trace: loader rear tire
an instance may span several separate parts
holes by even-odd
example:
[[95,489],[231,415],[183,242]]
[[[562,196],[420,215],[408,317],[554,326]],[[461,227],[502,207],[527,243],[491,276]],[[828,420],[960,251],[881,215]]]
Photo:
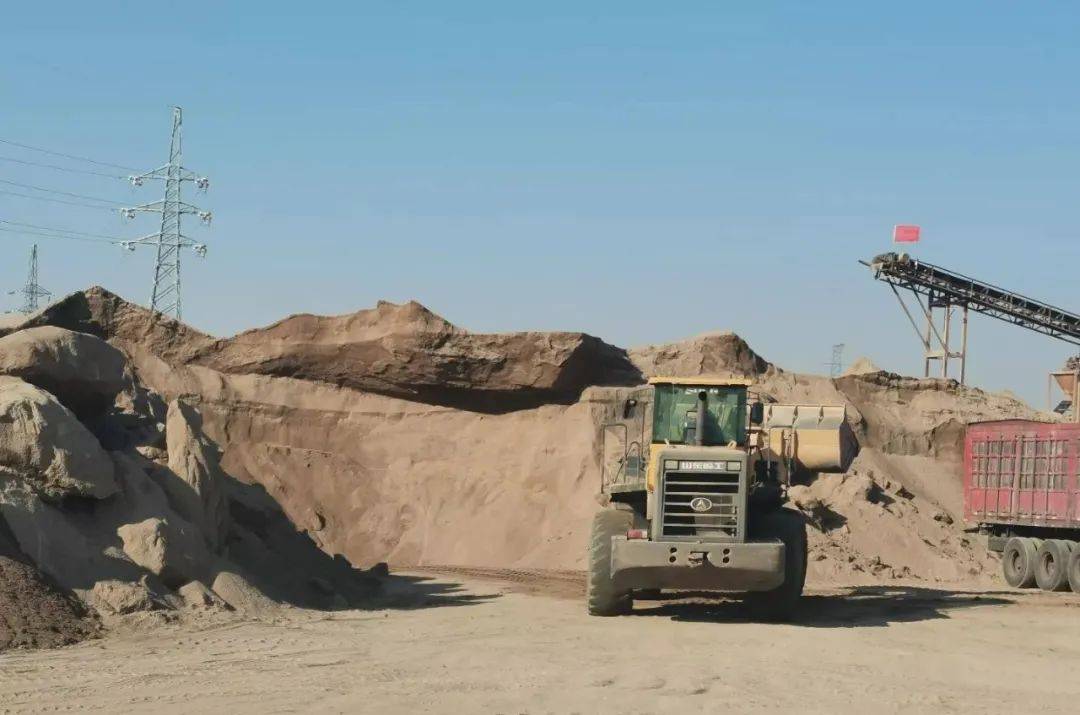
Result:
[[1043,542],[1027,537],[1013,537],[1008,539],[1002,554],[1002,565],[1003,575],[1007,584],[1015,588],[1031,588],[1035,583],[1036,555]]
[[617,590],[613,583],[611,573],[612,537],[623,536],[634,526],[634,514],[632,510],[621,508],[608,508],[596,513],[593,520],[587,556],[588,569],[586,594],[588,613],[595,616],[614,616],[629,613],[632,609],[632,598],[629,590]]
[[1068,587],[1068,572],[1067,567],[1072,551],[1071,544],[1065,540],[1049,539],[1043,542],[1036,555],[1035,572],[1035,580],[1040,588],[1047,591],[1065,591]]
[[782,508],[757,516],[752,525],[750,538],[757,539],[779,538],[785,545],[785,555],[784,582],[770,591],[748,593],[745,601],[754,619],[773,622],[789,621],[795,614],[801,599],[807,568],[807,541],[805,520],[801,513],[789,509]]

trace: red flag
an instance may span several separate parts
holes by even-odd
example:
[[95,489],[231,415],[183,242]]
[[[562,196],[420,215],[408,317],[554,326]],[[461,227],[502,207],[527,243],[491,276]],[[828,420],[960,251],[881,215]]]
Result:
[[894,225],[893,240],[896,243],[915,243],[920,241],[920,227],[916,225]]

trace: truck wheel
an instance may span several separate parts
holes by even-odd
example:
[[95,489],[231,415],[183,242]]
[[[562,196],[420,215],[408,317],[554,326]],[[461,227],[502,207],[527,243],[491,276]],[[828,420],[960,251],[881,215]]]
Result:
[[1036,555],[1035,570],[1035,581],[1041,589],[1048,591],[1062,591],[1068,589],[1068,576],[1067,565],[1072,551],[1068,542],[1057,539],[1049,539],[1043,542]]
[[1031,588],[1035,583],[1035,572],[1037,552],[1042,543],[1027,537],[1010,537],[1006,543],[1002,557],[1002,567],[1005,580],[1010,586],[1017,588]]
[[620,591],[615,589],[611,574],[612,537],[625,535],[634,525],[634,512],[628,509],[614,508],[600,511],[595,514],[592,525],[588,553],[587,599],[588,613],[595,616],[613,616],[628,613],[632,608],[632,599],[629,591]]
[[1068,560],[1068,565],[1067,569],[1069,585],[1073,592],[1080,594],[1080,547],[1074,549]]
[[780,539],[785,544],[785,568],[783,584],[772,590],[747,594],[746,603],[754,619],[769,621],[785,621],[790,619],[797,609],[805,582],[807,563],[807,544],[805,520],[800,513],[781,508],[757,517],[750,534],[752,539]]

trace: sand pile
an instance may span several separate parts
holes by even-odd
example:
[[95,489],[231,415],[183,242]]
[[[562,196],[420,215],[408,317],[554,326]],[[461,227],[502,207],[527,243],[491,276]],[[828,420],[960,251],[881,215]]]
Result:
[[[163,617],[193,609],[254,611],[275,601],[315,607],[340,607],[368,596],[377,582],[323,552],[300,534],[264,490],[236,482],[221,468],[219,446],[204,432],[200,410],[182,399],[166,400],[138,383],[124,353],[99,338],[49,325],[14,331],[0,339],[0,533],[4,538],[4,612],[11,615],[5,639],[10,642],[64,643],[89,630],[71,625],[82,617],[64,598],[42,586],[41,574],[67,594],[75,594],[104,617],[154,611]],[[31,611],[55,622],[57,637],[41,639],[34,634],[42,628],[22,615]]]
[[152,315],[99,287],[71,295],[26,320],[21,326],[53,325],[106,338],[119,344],[136,345],[171,364],[201,365],[226,374],[255,374],[295,378],[434,404],[450,405],[474,411],[500,412],[552,403],[572,404],[588,385],[635,385],[642,377],[624,351],[586,334],[565,332],[490,334],[468,333],[414,302],[398,305],[381,301],[376,308],[341,316],[295,315],[264,328],[247,331],[226,340],[216,340],[176,322]]
[[857,359],[842,371],[842,376],[859,375],[878,372],[882,372],[869,357],[864,356]]
[[553,567],[577,563],[599,486],[595,437],[601,412],[611,406],[605,395],[616,388],[588,388],[578,402],[493,414],[449,408],[299,380],[258,375],[229,375],[198,366],[174,366],[135,350],[132,360],[141,378],[169,399],[183,395],[197,403],[206,433],[222,445],[224,471],[241,482],[262,485],[293,523],[327,552],[344,554],[354,564],[367,565],[375,562]]
[[701,376],[758,378],[764,375],[776,373],[777,369],[753,351],[742,338],[732,332],[715,332],[701,335],[679,342],[635,348],[629,351],[630,359],[645,377],[697,375]]
[[1011,418],[1057,421],[1060,417],[1033,409],[1013,396],[993,393],[959,385],[955,380],[935,378],[911,378],[885,372],[878,372],[839,378],[835,381],[837,389],[858,412],[857,429],[863,444],[879,448],[888,453],[931,456],[954,462],[961,460],[964,426],[973,422]]
[[[387,304],[344,317],[298,316],[221,341],[150,314],[100,289],[90,289],[7,328],[8,355],[50,356],[52,378],[27,370],[31,358],[0,357],[16,403],[42,423],[4,451],[14,438],[0,437],[0,513],[35,566],[106,614],[146,610],[182,611],[190,601],[257,610],[273,601],[330,607],[360,596],[373,585],[354,569],[385,560],[398,563],[578,569],[600,482],[600,425],[648,374],[751,376],[763,400],[847,405],[850,427],[864,449],[847,474],[810,478],[792,491],[793,502],[813,520],[811,582],[828,583],[904,579],[971,581],[985,578],[990,561],[962,530],[960,522],[959,440],[966,422],[1005,417],[1042,417],[1014,399],[939,380],[920,380],[874,371],[832,379],[781,371],[731,333],[709,334],[676,344],[625,351],[578,333],[473,334],[454,326],[417,304]],[[71,364],[98,364],[78,390],[62,358],[73,351],[99,357]],[[79,405],[74,396],[95,391],[98,398]],[[103,408],[100,393],[116,389],[109,407]]]
[[987,585],[996,575],[996,559],[959,527],[957,508],[945,508],[934,498],[908,488],[911,474],[918,474],[918,481],[936,480],[945,485],[954,480],[952,470],[931,459],[889,456],[871,448],[863,449],[846,474],[822,474],[807,485],[797,485],[790,489],[791,503],[806,514],[810,525],[810,583],[821,585],[870,583],[890,579],[961,582],[971,585]]
[[74,293],[28,316],[5,316],[6,320],[0,322],[0,337],[33,327],[53,326],[101,338],[116,339],[140,344],[169,360],[181,362],[189,360],[216,340],[179,322],[157,315],[152,315],[143,308],[131,303],[100,287],[92,287],[84,291]]
[[640,377],[624,352],[593,337],[579,333],[473,334],[454,326],[415,302],[399,305],[382,302],[374,309],[336,317],[296,315],[263,329],[249,331],[220,342],[190,362],[230,374],[259,374],[310,380],[428,403],[452,405],[476,411],[503,411],[549,403],[573,403],[586,386],[598,384],[634,384]]

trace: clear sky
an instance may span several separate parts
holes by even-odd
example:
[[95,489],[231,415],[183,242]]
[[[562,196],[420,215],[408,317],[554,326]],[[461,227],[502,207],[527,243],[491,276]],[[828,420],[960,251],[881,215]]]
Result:
[[[186,196],[216,212],[210,230],[188,224],[188,233],[210,244],[207,259],[185,256],[185,320],[221,336],[299,312],[343,313],[387,300],[417,299],[464,328],[480,331],[559,329],[588,331],[622,346],[667,341],[710,330],[735,329],[767,358],[793,370],[825,371],[833,343],[845,343],[847,360],[866,354],[884,367],[910,373],[921,371],[921,349],[889,290],[855,262],[890,248],[891,225],[908,221],[924,226],[916,256],[1078,311],[1077,136],[1080,126],[1080,5],[1063,2],[754,2],[463,2],[345,2],[9,3],[0,30],[0,138],[147,170],[165,162],[172,103],[185,110],[185,163],[214,182],[207,196]],[[0,288],[20,287],[29,243],[39,240],[42,284],[59,294],[97,283],[143,303],[149,298],[153,257],[148,250],[124,255],[113,246],[0,233]],[[978,316],[972,322],[970,381],[991,390],[1009,389],[1044,405],[1046,374],[1072,353],[1068,345]],[[27,199],[10,192],[81,201],[0,183],[0,220],[131,237],[155,230],[149,216],[127,223],[106,210]],[[160,185],[134,190],[120,180],[0,161],[0,179],[126,203],[159,199]],[[99,168],[0,144],[0,157],[90,169]]]

